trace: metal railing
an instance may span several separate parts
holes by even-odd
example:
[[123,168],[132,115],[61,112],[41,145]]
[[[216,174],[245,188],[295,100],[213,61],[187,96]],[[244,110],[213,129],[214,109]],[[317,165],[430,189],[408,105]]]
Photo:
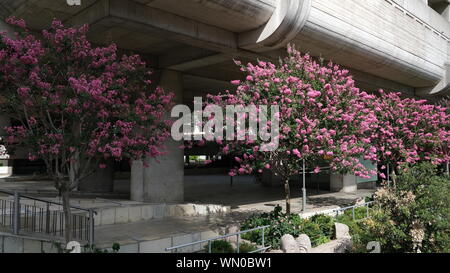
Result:
[[[62,209],[63,205],[57,202],[42,199],[24,195],[14,192],[0,190],[1,193],[13,198],[14,200],[0,199],[0,230],[10,232],[16,235],[42,235],[46,237],[57,238],[59,239],[64,237],[65,222],[64,213]],[[75,206],[70,206],[72,213],[71,226],[72,224],[72,235],[73,239],[87,242],[92,245],[94,241],[95,226],[94,223],[94,215],[96,212],[92,209],[87,209]]]
[[[180,249],[200,244],[208,244],[208,253],[212,253],[212,242],[218,240],[225,239],[231,237],[236,236],[237,247],[236,252],[239,253],[240,243],[240,235],[246,233],[261,230],[262,246],[256,250],[248,253],[264,252],[272,246],[265,246],[265,239],[264,230],[270,227],[270,225],[266,225],[268,226],[263,226],[252,229],[247,230],[216,237],[208,239],[197,241],[190,243],[169,247],[165,249],[167,251],[176,252]],[[326,213],[318,213],[320,214],[335,215],[336,217],[349,210],[352,210],[352,217],[354,221],[359,221],[370,217],[370,211],[369,209],[370,205],[374,203],[373,201],[363,203],[332,210]],[[356,219],[355,209],[361,207],[366,207],[366,214],[364,218]]]
[[257,249],[253,251],[252,251],[248,253],[254,253],[263,252],[269,249],[272,246],[265,246],[265,242],[264,233],[265,229],[270,227],[270,225],[266,225],[268,226],[263,226],[247,230],[215,237],[213,238],[197,241],[190,243],[174,246],[166,248],[166,251],[170,251],[173,253],[178,251],[178,249],[192,246],[202,244],[208,244],[208,253],[212,253],[212,243],[213,241],[225,239],[231,237],[236,236],[236,242],[237,246],[236,251],[238,254],[240,251],[240,235],[246,233],[261,230],[262,245]]
[[[335,209],[328,213],[326,214],[335,214],[336,217],[340,215],[340,213],[345,213],[345,211],[352,210],[352,218],[354,221],[358,221],[366,219],[370,217],[369,208],[370,205],[374,203],[373,201],[369,201],[371,202],[366,202],[363,204],[358,204],[346,207]],[[355,209],[360,207],[365,207],[366,209],[366,217],[364,218],[356,219],[355,214]]]

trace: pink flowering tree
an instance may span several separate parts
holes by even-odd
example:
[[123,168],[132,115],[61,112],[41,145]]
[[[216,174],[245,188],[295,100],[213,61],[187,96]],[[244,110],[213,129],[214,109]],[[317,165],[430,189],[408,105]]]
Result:
[[[372,143],[376,146],[378,162],[383,170],[390,166],[391,168],[389,172],[392,177],[395,185],[395,179],[396,169],[405,164],[410,165],[423,161],[428,161],[436,165],[444,163],[449,160],[450,127],[450,116],[445,107],[437,105],[428,104],[426,100],[419,100],[412,98],[401,98],[401,93],[387,93],[380,89],[380,95],[377,99],[370,102],[376,114],[379,121],[379,127],[373,135]],[[384,174],[379,174],[384,178]]]
[[105,47],[93,47],[86,39],[87,25],[77,28],[66,28],[56,19],[49,29],[42,31],[42,37],[38,38],[27,30],[23,20],[8,19],[7,22],[18,27],[20,31],[11,38],[5,33],[1,33],[0,50],[0,86],[2,101],[2,112],[19,125],[6,127],[9,151],[17,145],[27,149],[30,160],[42,159],[46,163],[47,170],[62,198],[65,216],[65,238],[68,242],[71,238],[71,224],[69,195],[83,180],[94,172],[97,167],[104,168],[106,160],[127,158],[157,157],[164,152],[162,144],[170,135],[170,125],[163,114],[171,108],[173,94],[165,93],[161,88],[151,89],[150,73],[138,55],[118,57],[116,45],[112,44]]
[[[279,112],[273,113],[267,108],[268,116],[272,115],[279,124],[278,147],[271,151],[262,151],[261,147],[268,145],[261,138],[255,139],[245,132],[236,132],[246,137],[241,140],[216,139],[225,155],[231,153],[239,156],[235,158],[238,167],[230,171],[230,176],[255,173],[262,173],[265,168],[271,170],[284,181],[286,204],[286,212],[290,214],[290,192],[289,181],[292,176],[298,174],[302,168],[304,159],[307,168],[312,169],[317,173],[320,171],[319,164],[325,163],[331,166],[331,172],[351,173],[365,178],[374,172],[365,169],[358,159],[376,160],[376,150],[371,143],[372,133],[378,123],[374,111],[366,106],[366,100],[374,100],[375,96],[359,91],[349,72],[330,62],[327,66],[317,62],[308,55],[303,55],[289,45],[288,56],[277,65],[260,61],[255,65],[250,63],[240,69],[247,74],[245,81],[232,81],[238,87],[235,94],[208,95],[208,105],[256,106],[256,113],[263,111],[261,106],[279,106]],[[256,116],[260,130],[269,132],[273,127],[273,119],[263,120]],[[246,117],[251,117],[253,113],[248,113]]]
[[[448,176],[450,173],[450,165],[449,167],[450,159],[450,138],[448,138],[446,142],[443,143],[443,149],[446,155],[447,155],[447,159],[445,163],[446,173]],[[450,96],[447,96],[438,101],[437,105],[443,107],[445,107],[446,111],[447,114],[450,115]],[[446,130],[449,131],[450,131],[450,120],[446,125]]]

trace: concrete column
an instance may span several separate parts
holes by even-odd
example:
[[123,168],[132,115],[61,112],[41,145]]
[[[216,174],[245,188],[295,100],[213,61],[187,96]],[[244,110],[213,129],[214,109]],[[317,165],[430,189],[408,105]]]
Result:
[[[0,157],[0,176],[4,177],[12,175],[13,171],[13,159],[9,159],[10,155],[6,155],[2,157]],[[10,125],[11,121],[8,117],[4,116],[0,116],[0,137],[2,137],[3,138],[6,134],[4,129],[3,128]],[[1,18],[0,21],[0,31],[5,31],[9,33],[10,33],[14,32],[10,25],[6,24]]]
[[[8,154],[4,154],[7,148],[8,147],[6,147],[2,145],[4,147],[0,147],[0,177],[7,177],[12,175],[13,169],[12,164],[13,166],[13,159],[10,159],[10,155]],[[4,116],[0,116],[0,138],[4,138],[6,134],[4,128],[5,127],[10,125],[10,120],[8,117]]]
[[348,193],[357,191],[357,177],[354,175],[330,174],[330,191],[335,192],[344,192]]
[[132,160],[131,163],[130,189],[130,199],[133,201],[144,202],[144,173],[143,160]]
[[[175,203],[184,201],[184,150],[179,148],[183,143],[170,139],[165,144],[165,149],[167,154],[156,159],[147,159],[148,167],[144,167],[144,192],[143,197],[146,202],[155,203]],[[181,104],[183,99],[182,80],[182,74],[179,72],[168,70],[164,70],[161,75],[160,85],[164,90],[169,91],[175,94],[175,104]]]

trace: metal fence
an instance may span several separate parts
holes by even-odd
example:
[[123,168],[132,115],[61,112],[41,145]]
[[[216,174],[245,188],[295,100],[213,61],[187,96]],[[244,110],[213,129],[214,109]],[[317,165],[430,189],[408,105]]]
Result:
[[241,245],[240,238],[241,234],[244,234],[250,232],[261,230],[262,241],[262,245],[258,248],[255,250],[248,253],[255,253],[264,252],[270,248],[272,246],[265,246],[265,242],[264,233],[265,229],[270,227],[268,224],[267,226],[263,226],[247,230],[234,233],[227,234],[222,236],[219,236],[212,238],[204,240],[197,241],[190,243],[175,246],[166,248],[166,251],[170,251],[174,253],[178,252],[179,249],[197,245],[207,244],[208,246],[208,253],[212,253],[212,242],[217,240],[221,240],[232,237],[236,236],[236,242],[237,246],[236,251],[238,254],[240,251],[240,243]]
[[[225,239],[231,237],[236,236],[237,247],[236,252],[239,253],[240,243],[240,235],[246,233],[261,230],[262,246],[256,250],[249,253],[264,252],[272,246],[265,246],[264,230],[270,227],[270,225],[266,226],[258,227],[256,228],[238,232],[216,237],[209,239],[197,241],[190,243],[174,246],[166,248],[166,251],[170,251],[174,253],[178,252],[179,249],[201,244],[208,244],[208,253],[212,253],[212,243],[213,241]],[[349,210],[353,211],[352,212],[352,219],[355,221],[359,221],[370,217],[370,206],[375,202],[371,201],[372,202],[366,202],[363,204],[358,204],[341,208],[335,209],[325,214],[331,215],[338,216],[344,213]],[[365,207],[365,217],[363,218],[356,219],[356,215],[355,210],[360,207]],[[323,214],[322,212],[318,214]]]
[[[62,203],[55,202],[33,197],[22,195],[16,192],[12,192],[0,190],[0,193],[6,194],[6,197],[13,200],[4,199],[0,199],[0,230],[12,233],[18,235],[39,235],[47,237],[60,239],[64,237],[65,221]],[[95,231],[94,218],[95,211],[91,209],[86,209],[74,206],[71,206],[72,217],[71,221],[72,229],[72,235],[73,239],[93,244]]]

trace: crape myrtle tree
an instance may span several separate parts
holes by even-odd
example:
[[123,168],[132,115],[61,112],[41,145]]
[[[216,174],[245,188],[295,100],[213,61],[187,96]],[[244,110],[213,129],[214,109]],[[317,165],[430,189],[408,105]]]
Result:
[[[402,166],[415,164],[422,161],[428,161],[435,165],[446,163],[449,159],[450,129],[450,116],[447,109],[444,106],[428,104],[426,100],[419,100],[412,98],[402,98],[400,93],[387,93],[382,90],[378,90],[380,95],[377,99],[370,102],[379,122],[379,127],[373,135],[375,138],[371,141],[376,148],[378,161],[382,169],[389,168],[388,173],[392,178],[395,186],[396,171]],[[385,178],[384,174],[379,175]]]
[[[260,61],[256,64],[241,65],[240,61],[235,61],[247,75],[245,81],[232,81],[237,87],[237,92],[207,96],[207,105],[236,105],[244,107],[255,106],[257,112],[264,112],[275,118],[279,125],[278,147],[270,151],[262,151],[261,147],[268,144],[259,137],[255,140],[248,133],[236,131],[237,135],[245,135],[245,139],[239,140],[218,139],[217,143],[222,146],[222,153],[240,155],[234,159],[239,165],[230,171],[230,175],[262,173],[265,168],[271,170],[284,182],[286,202],[286,212],[290,214],[290,193],[289,180],[303,169],[303,159],[307,167],[316,173],[320,172],[319,163],[329,163],[332,172],[345,174],[349,173],[364,177],[374,173],[364,168],[359,159],[376,160],[376,149],[371,145],[372,133],[378,125],[374,110],[366,106],[366,101],[375,99],[375,97],[359,90],[349,73],[331,62],[324,66],[307,55],[303,55],[292,46],[288,46],[288,56],[277,65],[267,62]],[[259,124],[259,131],[270,132],[274,120],[257,118]],[[270,106],[279,105],[279,111],[271,113]],[[245,117],[251,117],[253,113],[247,113]],[[261,106],[268,106],[267,111]],[[209,118],[214,117],[214,112]]]
[[[446,174],[450,176],[450,138],[445,142],[443,144],[443,148],[447,156],[447,159],[445,163]],[[446,112],[450,117],[450,96],[447,96],[438,101],[437,105],[441,106],[446,108]],[[450,121],[448,121],[446,125],[446,129],[450,132]]]
[[151,89],[150,73],[145,64],[138,55],[118,57],[116,45],[112,44],[105,47],[93,47],[86,39],[87,25],[77,28],[67,28],[55,19],[50,28],[42,31],[42,36],[38,37],[27,30],[24,21],[11,18],[6,21],[21,30],[11,38],[5,33],[1,33],[0,50],[0,86],[2,101],[2,113],[10,117],[17,125],[6,128],[8,149],[17,146],[26,148],[30,160],[42,159],[62,199],[65,218],[65,238],[68,242],[71,238],[71,218],[69,194],[86,178],[94,172],[97,167],[104,168],[106,160],[119,160],[126,158],[156,157],[165,152],[162,144],[170,135],[170,124],[163,114],[171,108],[173,94],[164,92],[161,88]]

